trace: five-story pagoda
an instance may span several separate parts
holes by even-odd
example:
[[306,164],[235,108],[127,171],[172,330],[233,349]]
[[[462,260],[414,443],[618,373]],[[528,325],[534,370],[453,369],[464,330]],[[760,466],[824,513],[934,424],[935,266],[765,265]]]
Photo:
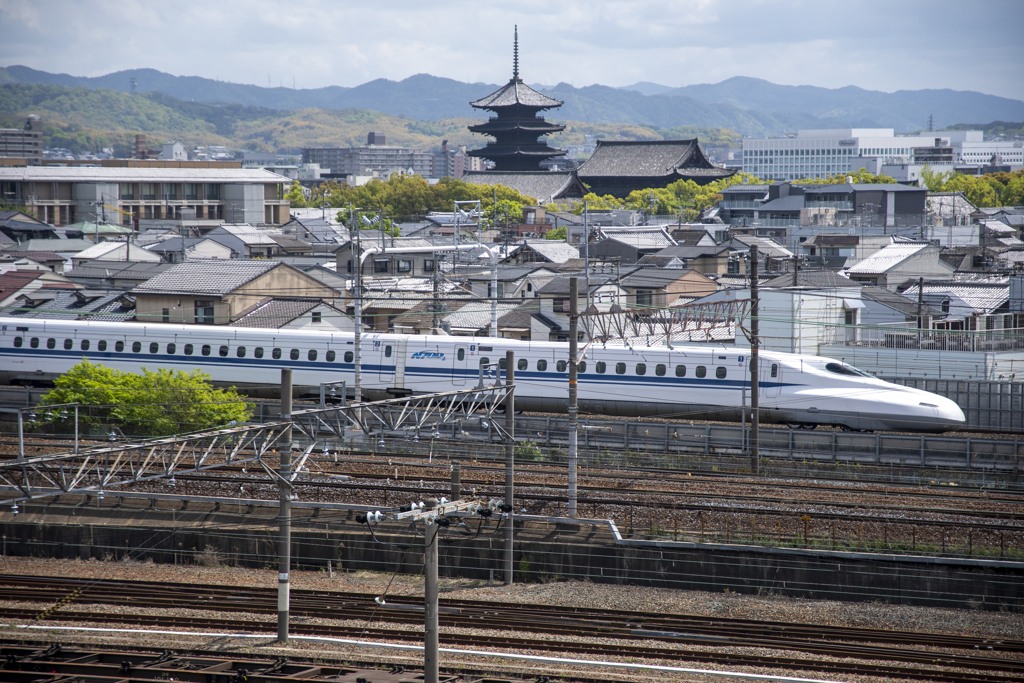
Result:
[[515,27],[513,76],[507,84],[490,95],[470,103],[472,107],[491,111],[497,114],[485,123],[469,126],[470,131],[491,136],[494,140],[481,149],[468,151],[469,155],[492,160],[495,171],[537,171],[544,160],[564,155],[565,151],[554,148],[539,140],[541,136],[564,130],[564,126],[549,123],[537,115],[539,111],[560,107],[564,102],[546,96],[524,84],[519,75],[518,52],[518,31]]

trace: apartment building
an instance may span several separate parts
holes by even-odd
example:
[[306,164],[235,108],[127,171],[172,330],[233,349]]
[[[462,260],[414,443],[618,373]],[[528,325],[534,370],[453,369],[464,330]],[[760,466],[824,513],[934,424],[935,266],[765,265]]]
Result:
[[169,220],[188,219],[199,225],[217,225],[221,222],[280,225],[290,220],[289,203],[284,197],[289,180],[282,176],[262,169],[214,168],[21,166],[17,167],[0,167],[0,197],[3,201],[22,206],[36,219],[57,226],[83,221],[106,222],[137,226],[140,220]]
[[851,129],[798,130],[796,135],[782,138],[743,139],[742,170],[763,179],[782,181],[810,178],[825,178],[866,168],[876,173],[883,164],[929,164],[937,170],[987,166],[996,155],[1004,165],[1024,165],[1024,141],[984,141],[982,131],[941,131],[909,136],[897,136],[893,129]]

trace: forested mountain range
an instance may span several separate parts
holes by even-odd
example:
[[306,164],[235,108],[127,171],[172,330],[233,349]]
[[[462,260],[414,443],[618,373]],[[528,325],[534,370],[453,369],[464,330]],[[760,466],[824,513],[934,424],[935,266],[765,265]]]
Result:
[[[469,133],[466,126],[488,116],[468,104],[496,90],[498,84],[467,83],[421,74],[397,82],[379,79],[358,86],[303,89],[235,84],[205,78],[176,76],[150,69],[127,70],[92,78],[49,73],[22,66],[0,67],[0,126],[21,125],[20,117],[33,113],[43,116],[48,145],[78,148],[114,135],[114,144],[126,144],[120,139],[127,132],[143,132],[158,138],[175,137],[192,144],[225,144],[269,151],[294,151],[302,146],[362,144],[369,130],[386,132],[390,144],[435,148],[441,139],[478,148],[487,139]],[[886,93],[851,87],[832,89],[808,86],[782,86],[763,80],[737,77],[718,83],[671,88],[645,82],[621,89],[598,85],[577,88],[564,83],[534,88],[565,102],[562,107],[544,113],[549,120],[567,125],[565,133],[549,138],[554,146],[580,145],[587,134],[609,139],[654,139],[698,135],[707,140],[786,134],[800,128],[869,127],[893,128],[901,133],[966,124],[1024,121],[1024,102],[969,91],[923,90]]]

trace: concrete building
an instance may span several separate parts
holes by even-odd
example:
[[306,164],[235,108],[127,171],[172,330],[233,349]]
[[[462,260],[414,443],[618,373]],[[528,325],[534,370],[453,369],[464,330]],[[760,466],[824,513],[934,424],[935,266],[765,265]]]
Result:
[[329,169],[332,176],[372,176],[376,174],[383,174],[398,170],[426,177],[435,177],[435,155],[431,152],[387,145],[385,134],[372,132],[368,136],[366,145],[361,147],[337,148],[302,148],[302,164],[318,164],[323,169]]
[[38,116],[29,116],[22,128],[0,128],[0,157],[11,158],[22,160],[26,163],[41,163],[43,156],[42,127]]
[[790,138],[743,139],[742,170],[767,180],[794,180],[806,178],[824,178],[865,168],[874,173],[882,172],[883,165],[926,164],[937,170],[951,170],[955,168],[989,166],[994,155],[1010,166],[1024,164],[1024,141],[984,141],[982,131],[941,131],[912,136],[896,136],[893,129],[851,129],[800,130]]
[[111,167],[68,167],[30,166],[26,167],[0,167],[0,199],[27,207],[34,218],[53,225],[66,225],[85,220],[115,222],[124,225],[136,225],[143,220],[175,220],[188,217],[199,227],[212,227],[223,222],[282,225],[289,220],[289,203],[284,197],[289,180],[279,175],[262,169],[221,168]]

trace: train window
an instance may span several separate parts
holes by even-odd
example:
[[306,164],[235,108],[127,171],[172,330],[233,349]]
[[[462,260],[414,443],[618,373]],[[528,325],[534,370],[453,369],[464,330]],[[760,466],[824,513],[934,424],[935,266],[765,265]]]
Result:
[[282,356],[282,350],[279,348],[275,347],[272,351],[272,358],[276,360],[281,358]]
[[98,343],[98,350],[102,352],[106,351],[107,345],[107,344],[106,340],[100,340]]
[[716,369],[716,378],[721,379],[725,379],[727,375],[727,368],[723,366],[717,366]]
[[200,350],[201,351],[201,355],[205,356],[209,356],[211,353],[211,345],[207,345],[203,344]]
[[344,362],[348,363],[352,363],[354,360],[354,352],[350,351],[346,351],[344,354]]
[[245,357],[247,352],[246,347],[242,346],[240,346],[236,348],[236,357],[241,358]]
[[151,354],[155,354],[159,352],[159,344],[155,342],[151,342],[149,347],[149,351]]
[[556,362],[556,372],[562,373],[567,372],[568,362],[564,360],[560,360]]
[[385,347],[384,357],[388,358],[392,357],[393,350],[392,346],[389,345]]
[[132,343],[131,349],[133,353],[140,353],[141,351],[141,342],[137,341],[136,341]]
[[227,357],[229,354],[229,347],[226,345],[220,345],[219,350],[219,355],[222,357]]
[[587,370],[587,365],[586,361],[582,361],[577,364],[578,372],[579,373],[585,373]]
[[[833,373],[853,376],[868,377],[872,377],[874,376],[845,363],[830,362],[825,365],[826,370]],[[773,373],[776,366],[778,365],[773,365]],[[774,373],[772,376],[776,376]]]
[[39,339],[34,337],[30,339],[30,347],[33,348],[38,348],[39,344]]
[[675,375],[678,377],[686,377],[686,365],[676,365],[675,370]]
[[538,359],[536,367],[538,371],[547,371],[548,362],[543,359]]
[[64,349],[69,350],[73,348],[73,340],[71,339],[65,339],[63,343]]
[[167,348],[167,353],[170,354],[175,354],[176,352],[176,344],[174,343],[168,343]]
[[80,349],[83,351],[88,351],[90,347],[90,340],[86,339],[82,339],[80,345]]
[[254,357],[260,359],[258,358],[263,358],[264,354],[264,350],[263,347],[255,347],[254,352]]
[[707,370],[706,366],[698,365],[695,372],[696,377],[700,378],[704,378],[707,374]]
[[298,360],[300,354],[298,349],[291,349],[290,352],[289,356],[291,360]]
[[333,350],[328,350],[326,353],[326,361],[329,362],[335,362],[336,356],[336,352]]
[[778,364],[772,364],[771,367],[770,375],[773,379],[778,377],[778,370],[779,368]]
[[490,364],[489,362],[489,358],[487,357],[481,357],[479,364],[480,368],[484,368]]
[[637,363],[635,367],[635,375],[646,375],[647,367],[645,363]]
[[183,350],[185,355],[192,355],[194,351],[194,347],[192,344],[188,343],[184,345]]
[[503,370],[506,369],[507,361],[506,363],[506,358],[499,358],[498,365],[499,369]]
[[316,361],[318,353],[315,349],[310,349],[307,353],[307,359],[310,361]]
[[46,343],[46,347],[49,349],[54,349],[56,346],[56,340],[53,338],[48,338]]
[[115,346],[114,348],[115,352],[123,352],[125,347],[125,343],[124,342],[119,340],[119,341],[115,342]]
[[457,351],[457,360],[461,361],[465,359],[465,349],[463,348],[458,348]]
[[623,362],[616,363],[615,372],[620,375],[625,374],[626,370],[626,364],[627,363]]
[[656,376],[662,377],[666,375],[667,368],[665,364],[659,364],[661,363],[655,365],[655,372]]
[[14,346],[17,348],[21,348],[23,345],[23,337],[18,336],[14,338]]
[[602,361],[598,361],[596,364],[596,372],[603,375],[606,371],[606,362]]
[[517,361],[517,369],[523,371],[528,370],[528,361],[529,360],[522,358]]

